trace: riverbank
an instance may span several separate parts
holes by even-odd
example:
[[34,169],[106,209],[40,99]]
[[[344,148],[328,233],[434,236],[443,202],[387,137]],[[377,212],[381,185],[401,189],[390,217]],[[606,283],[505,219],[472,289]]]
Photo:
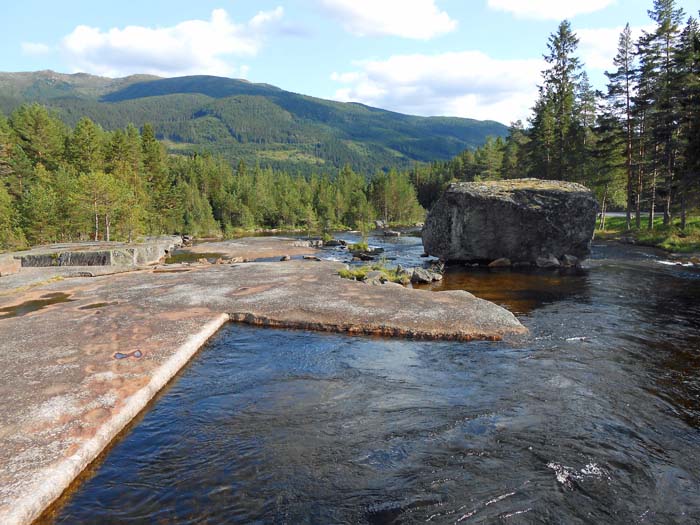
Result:
[[[0,280],[0,331],[4,352],[0,353],[0,421],[0,523],[9,524],[31,523],[148,403],[220,326],[229,320],[255,325],[422,339],[469,341],[478,339],[495,340],[527,331],[509,311],[462,291],[438,293],[392,285],[372,286],[339,278],[342,263],[304,259],[270,263],[169,265],[92,277],[75,266],[68,275],[65,268],[31,268],[29,282],[23,283],[23,272]],[[244,257],[252,259],[260,245],[250,242],[251,253],[245,254],[246,241],[238,240],[236,250]],[[268,248],[265,254],[289,252],[288,241],[266,240],[279,245],[277,251]],[[313,248],[301,247],[312,254]]]
[[611,217],[606,220],[605,229],[596,229],[596,238],[658,248],[670,253],[689,254],[700,254],[700,215],[688,218],[685,230],[680,230],[680,220],[675,218],[673,226],[663,226],[663,217],[656,217],[654,221],[654,230],[646,229],[647,218],[644,218],[642,229],[626,230],[626,217]]

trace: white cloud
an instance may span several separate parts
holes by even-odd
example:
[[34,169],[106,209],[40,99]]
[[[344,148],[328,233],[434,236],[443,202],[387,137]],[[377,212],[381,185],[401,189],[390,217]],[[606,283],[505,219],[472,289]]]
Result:
[[[579,39],[579,54],[586,68],[611,71],[615,69],[613,61],[617,51],[620,35],[624,28],[623,26],[608,28],[579,29],[575,31]],[[648,25],[642,27],[632,28],[632,37],[633,41],[637,41],[643,31],[653,31],[654,25]]]
[[578,15],[591,13],[604,9],[613,4],[617,0],[488,0],[488,6],[493,9],[508,12],[518,17],[523,18],[550,20],[559,20],[567,18],[572,18]]
[[51,52],[51,48],[47,45],[42,43],[28,42],[22,42],[21,47],[23,54],[28,55],[43,55],[47,54]]
[[540,74],[545,66],[542,60],[496,60],[479,51],[466,51],[431,55],[418,54],[393,56],[385,60],[373,60],[356,63],[360,70],[346,73],[333,73],[331,79],[344,85],[334,93],[337,100],[361,102],[370,105],[416,115],[444,115],[496,120],[507,124],[517,119],[526,120],[537,96],[537,85],[540,80]]
[[446,12],[439,9],[433,0],[316,0],[327,13],[341,21],[345,29],[349,32],[359,36],[378,36],[387,35],[413,39],[428,40],[436,36],[456,30],[457,24]]
[[106,31],[83,25],[77,27],[63,39],[61,48],[69,65],[76,71],[82,71],[107,76],[121,76],[137,73],[149,73],[164,76],[175,76],[193,74],[206,74],[230,76],[247,74],[247,66],[238,68],[229,61],[230,57],[253,56],[258,52],[271,25],[283,17],[283,7],[259,13],[246,23],[234,23],[224,9],[213,10],[210,20],[188,20],[171,27],[155,27],[129,26],[122,28],[113,28]]

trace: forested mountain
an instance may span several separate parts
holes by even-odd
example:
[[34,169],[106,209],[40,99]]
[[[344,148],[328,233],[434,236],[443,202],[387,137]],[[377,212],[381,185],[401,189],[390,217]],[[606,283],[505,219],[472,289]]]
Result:
[[37,102],[54,109],[66,124],[73,126],[83,117],[88,117],[107,130],[123,129],[131,123],[141,128],[146,121],[153,124],[157,137],[165,142],[170,150],[186,153],[206,151],[219,154],[233,162],[240,161],[302,173],[338,168],[347,165],[366,174],[395,167],[404,168],[416,163],[448,159],[462,151],[482,145],[488,136],[506,136],[507,128],[498,122],[446,117],[422,117],[410,116],[353,103],[340,103],[292,93],[269,85],[212,76],[195,76],[164,79],[141,75],[112,79],[83,74],[66,75],[48,71],[26,73],[0,73],[0,110],[7,115],[23,103]]

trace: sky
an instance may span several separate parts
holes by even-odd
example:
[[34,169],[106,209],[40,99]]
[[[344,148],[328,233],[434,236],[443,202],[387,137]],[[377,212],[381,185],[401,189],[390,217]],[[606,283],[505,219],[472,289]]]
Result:
[[[271,84],[290,91],[334,100],[359,102],[404,113],[427,116],[438,115],[497,120],[504,123],[527,119],[537,94],[548,37],[563,19],[569,19],[580,40],[578,52],[596,89],[605,86],[604,70],[611,70],[620,30],[629,22],[636,35],[652,27],[647,12],[653,0],[198,0],[153,0],[105,2],[90,0],[7,0],[0,22],[0,71],[29,71],[47,69],[66,73],[83,72],[112,77],[149,73],[167,77],[200,74],[224,76]],[[699,0],[676,0],[688,15],[698,16]]]

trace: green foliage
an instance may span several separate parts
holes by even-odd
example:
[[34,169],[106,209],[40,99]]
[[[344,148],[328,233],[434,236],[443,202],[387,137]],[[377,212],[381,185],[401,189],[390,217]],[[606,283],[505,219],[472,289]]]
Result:
[[367,252],[369,251],[369,247],[367,242],[359,242],[361,243],[356,243],[348,245],[348,250],[351,252]]
[[416,221],[424,216],[408,174],[394,171],[388,174],[381,173],[369,180],[347,166],[335,173],[305,177],[256,166],[251,169],[241,160],[235,170],[224,158],[206,154],[168,156],[162,143],[157,140],[153,126],[145,124],[142,133],[132,125],[111,132],[103,130],[87,118],[80,119],[74,130],[65,130],[62,150],[53,151],[50,164],[32,141],[46,142],[44,132],[22,137],[15,124],[25,126],[29,114],[42,125],[36,129],[61,128],[50,114],[39,106],[20,107],[10,120],[0,119],[0,172],[4,183],[0,214],[0,247],[15,246],[24,242],[23,234],[33,244],[82,240],[132,240],[143,234],[181,233],[202,237],[233,235],[237,232],[258,228],[301,229],[308,231],[354,228],[366,231],[378,214],[371,202],[377,201],[380,187],[392,221]]
[[683,253],[695,253],[700,252],[700,216],[695,216],[687,219],[686,228],[681,228],[680,221],[676,221],[671,225],[664,225],[662,216],[655,218],[654,229],[641,229],[637,228],[627,229],[626,224],[626,219],[621,217],[607,218],[604,230],[597,230],[597,235],[606,238],[632,237],[637,244],[656,247],[672,252]]
[[16,250],[26,247],[26,240],[22,231],[18,226],[18,215],[13,205],[11,197],[7,192],[4,186],[0,185],[0,250],[5,249]]
[[359,281],[364,281],[369,273],[373,271],[380,271],[385,281],[406,285],[410,283],[410,278],[406,274],[398,272],[396,268],[388,268],[384,262],[370,264],[339,270],[338,275],[342,278]]

